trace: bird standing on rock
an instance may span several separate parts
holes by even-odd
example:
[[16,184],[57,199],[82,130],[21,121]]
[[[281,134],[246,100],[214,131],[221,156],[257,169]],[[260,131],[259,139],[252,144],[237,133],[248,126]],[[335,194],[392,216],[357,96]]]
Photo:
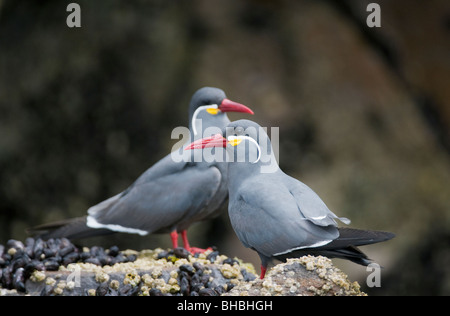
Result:
[[[143,235],[155,233],[170,233],[174,249],[178,246],[178,233],[181,232],[185,248],[193,253],[203,250],[189,245],[186,231],[189,226],[195,222],[212,218],[217,215],[228,196],[227,185],[227,163],[219,163],[197,162],[185,159],[175,160],[172,152],[147,170],[129,187],[124,191],[90,208],[87,216],[39,226],[32,230],[43,232],[39,237],[44,239],[65,237],[71,239],[75,239],[107,234],[115,232],[122,232]],[[186,144],[206,136],[204,132],[209,128],[216,127],[220,130],[230,122],[225,112],[239,112],[253,114],[252,110],[241,104],[229,100],[221,89],[209,87],[203,87],[193,94],[189,107],[189,122],[190,138]],[[178,152],[184,155],[183,146]]]
[[268,265],[273,259],[283,260],[308,255],[321,255],[329,257],[346,259],[362,265],[368,265],[372,261],[356,247],[388,240],[394,237],[394,234],[387,232],[342,228],[337,227],[336,218],[347,225],[351,222],[345,218],[340,218],[330,211],[317,194],[305,184],[284,173],[277,164],[270,140],[265,132],[257,123],[247,120],[232,121],[220,134],[198,140],[187,146],[185,150],[213,147],[227,148],[228,162],[229,217],[233,228],[241,242],[247,247],[256,251],[261,258],[261,280],[264,276]]

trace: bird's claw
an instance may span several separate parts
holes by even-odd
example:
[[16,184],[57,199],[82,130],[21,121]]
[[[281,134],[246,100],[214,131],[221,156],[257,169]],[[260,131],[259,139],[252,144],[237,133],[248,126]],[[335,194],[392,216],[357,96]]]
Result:
[[189,247],[191,248],[187,249],[192,255],[195,255],[197,253],[203,253],[207,251],[211,251],[214,250],[210,247],[206,248],[206,249],[194,247]]

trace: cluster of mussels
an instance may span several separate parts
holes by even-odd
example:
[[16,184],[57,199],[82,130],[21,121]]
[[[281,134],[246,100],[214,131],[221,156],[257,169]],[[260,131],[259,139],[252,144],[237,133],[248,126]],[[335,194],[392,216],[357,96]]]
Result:
[[[206,260],[213,264],[219,264],[216,266],[210,265],[206,266],[196,261],[200,254],[196,253],[189,264],[184,264],[179,267],[175,274],[180,290],[174,293],[164,293],[157,289],[150,289],[149,296],[177,295],[188,296],[219,296],[224,293],[230,291],[235,285],[228,276],[224,277],[224,271],[219,268],[224,265],[232,266],[240,265],[238,260],[230,258],[226,258],[218,262],[219,253],[213,246],[214,250],[206,256]],[[157,259],[173,260],[175,255],[176,258],[184,258],[189,260],[190,253],[185,248],[177,248],[167,251],[163,251],[158,254]],[[248,282],[255,279],[255,275],[249,272],[244,268],[240,268],[240,273],[243,277],[243,281]]]
[[193,257],[185,248],[176,248],[172,250],[145,250],[138,253],[136,261],[113,266],[93,267],[82,264],[69,265],[66,271],[73,271],[79,266],[86,274],[81,276],[80,283],[85,285],[78,289],[62,278],[57,281],[51,278],[46,278],[45,285],[39,295],[43,296],[64,295],[76,296],[80,295],[93,296],[218,296],[228,292],[243,281],[247,282],[257,278],[249,269],[248,265],[220,254],[216,251],[209,251],[204,254],[197,253]]
[[65,266],[71,263],[81,262],[94,264],[99,266],[108,265],[112,265],[116,263],[130,262],[137,260],[135,255],[124,256],[119,250],[117,246],[113,246],[106,250],[101,247],[93,247],[87,252],[81,250],[65,238],[57,239],[50,239],[46,241],[41,239],[27,238],[25,243],[11,239],[4,245],[0,245],[0,287],[8,289],[15,289],[21,292],[25,292],[25,282],[34,271],[57,271],[60,266]]
[[[209,263],[203,264],[196,260],[203,255],[197,252],[194,256],[184,248],[179,247],[168,251],[164,250],[158,253],[155,257],[156,260],[164,259],[168,262],[174,263],[181,259],[186,263],[177,266],[176,270],[166,269],[157,272],[153,271],[150,276],[146,271],[139,273],[128,273],[122,283],[116,280],[101,283],[96,289],[87,290],[87,295],[104,296],[219,296],[231,290],[236,285],[237,275],[229,276],[224,268],[225,266],[232,267],[240,266],[240,262],[236,259],[224,258],[215,250],[211,252],[204,259]],[[257,277],[242,266],[238,271],[242,276],[242,281],[248,282],[253,280]],[[155,286],[155,282],[159,285],[164,284],[169,288],[162,290],[160,286]]]

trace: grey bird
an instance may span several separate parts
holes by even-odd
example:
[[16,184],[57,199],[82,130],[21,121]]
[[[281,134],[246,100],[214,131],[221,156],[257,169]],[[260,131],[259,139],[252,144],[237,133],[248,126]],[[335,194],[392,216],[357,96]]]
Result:
[[227,148],[228,158],[229,217],[233,228],[243,245],[256,251],[261,259],[261,280],[264,276],[268,265],[273,259],[284,261],[288,258],[294,258],[309,254],[346,259],[362,265],[368,265],[372,261],[356,247],[388,240],[394,237],[393,233],[337,227],[336,219],[346,224],[351,222],[346,218],[340,218],[331,211],[317,194],[304,183],[284,173],[278,166],[269,137],[258,124],[248,120],[240,120],[231,123],[220,133],[194,142],[184,149],[189,150],[212,147],[220,147]]
[[[178,246],[178,233],[181,233],[185,248],[193,253],[202,249],[190,247],[186,231],[191,224],[215,217],[228,198],[227,183],[227,163],[220,163],[196,162],[190,155],[186,156],[183,145],[179,150],[171,153],[159,161],[147,170],[132,184],[124,191],[88,209],[88,216],[38,226],[31,230],[40,233],[39,237],[44,239],[65,237],[71,239],[76,239],[118,232],[130,233],[143,235],[158,233],[170,233],[174,249]],[[185,145],[197,139],[217,133],[230,122],[225,112],[239,112],[253,114],[253,111],[244,105],[229,100],[221,89],[209,87],[204,87],[195,92],[190,102],[189,109],[189,137],[185,141]]]

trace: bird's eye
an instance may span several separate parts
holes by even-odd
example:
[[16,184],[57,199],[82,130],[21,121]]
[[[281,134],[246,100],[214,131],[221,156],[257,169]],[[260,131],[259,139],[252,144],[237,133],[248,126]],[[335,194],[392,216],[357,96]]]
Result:
[[244,130],[243,129],[242,127],[237,127],[235,130],[236,134],[239,135],[243,135]]

